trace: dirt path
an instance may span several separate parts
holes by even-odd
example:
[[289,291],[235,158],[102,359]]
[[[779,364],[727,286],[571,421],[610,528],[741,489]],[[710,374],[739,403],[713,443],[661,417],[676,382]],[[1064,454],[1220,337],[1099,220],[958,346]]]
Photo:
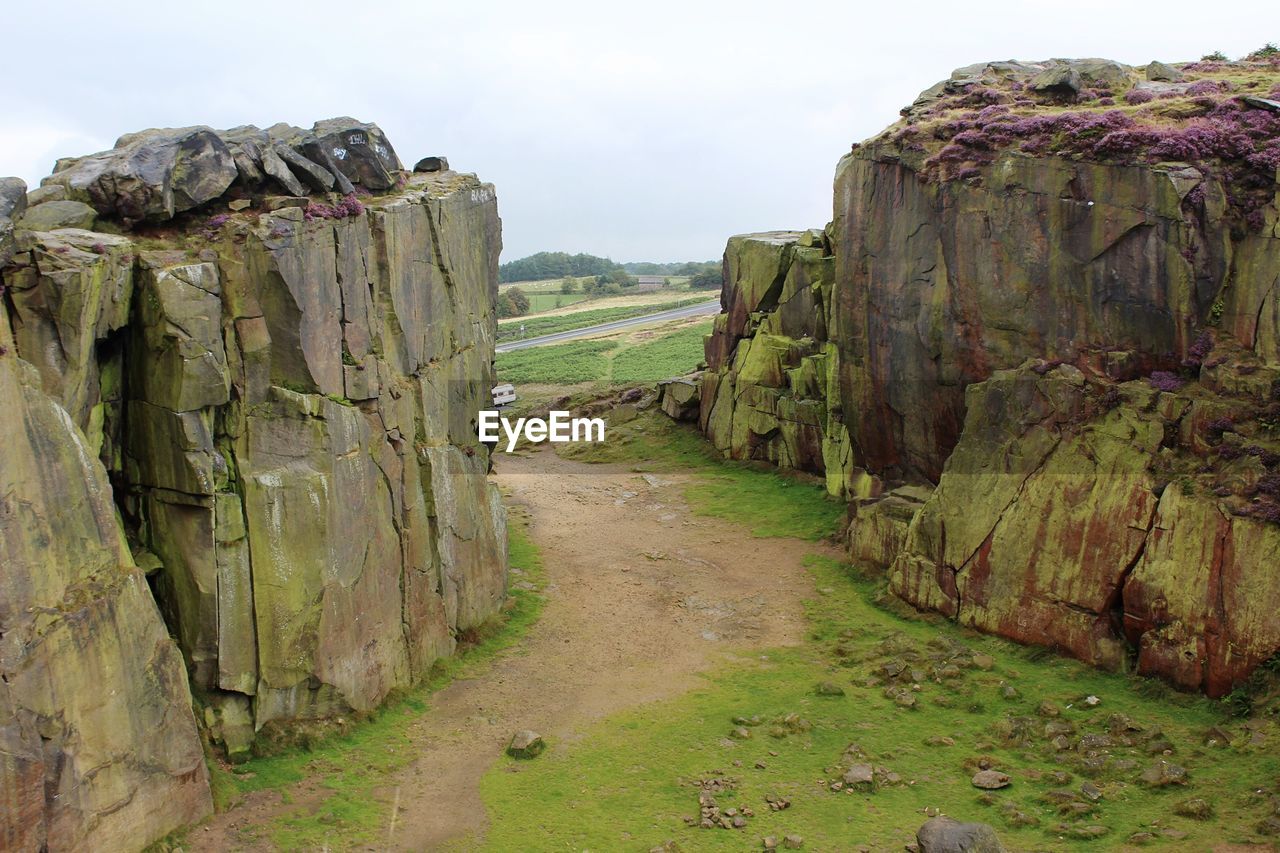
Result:
[[[384,796],[398,807],[387,828],[385,849],[416,851],[458,846],[470,848],[483,837],[488,822],[478,789],[480,779],[500,755],[513,731],[532,727],[556,744],[572,740],[584,725],[622,709],[677,695],[697,683],[696,676],[727,654],[799,643],[804,632],[800,600],[813,590],[801,558],[823,546],[789,539],[752,539],[743,528],[724,521],[692,516],[682,498],[685,475],[638,475],[621,466],[585,465],[542,451],[525,458],[501,456],[497,475],[513,505],[525,507],[532,519],[531,534],[542,553],[547,575],[547,602],[540,619],[527,636],[476,679],[456,682],[433,696],[428,710],[409,733],[417,760],[385,785]],[[236,849],[236,828],[271,820],[285,808],[273,793],[217,817],[207,830],[193,832],[194,849]]]

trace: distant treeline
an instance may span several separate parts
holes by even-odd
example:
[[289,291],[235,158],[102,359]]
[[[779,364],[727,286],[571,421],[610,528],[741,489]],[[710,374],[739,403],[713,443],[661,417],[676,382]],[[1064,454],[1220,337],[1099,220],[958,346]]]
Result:
[[625,271],[633,275],[691,276],[703,271],[705,267],[712,265],[719,267],[719,261],[710,261],[706,262],[681,262],[665,263],[643,262],[629,262],[621,264]]
[[621,271],[634,275],[692,276],[705,271],[711,266],[719,268],[719,262],[676,262],[672,263],[632,262],[621,264],[608,259],[584,253],[572,254],[561,252],[540,252],[533,255],[501,264],[499,268],[499,282],[531,281],[563,278],[569,276],[577,277],[606,275],[612,272]]
[[501,264],[499,268],[499,282],[525,281],[555,279],[570,276],[578,277],[603,275],[622,268],[621,265],[609,259],[582,253],[571,255],[564,252],[541,252],[530,256]]

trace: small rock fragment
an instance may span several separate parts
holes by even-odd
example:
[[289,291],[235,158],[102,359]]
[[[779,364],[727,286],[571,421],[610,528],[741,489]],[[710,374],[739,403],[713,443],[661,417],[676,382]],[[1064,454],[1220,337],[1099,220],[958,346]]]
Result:
[[520,759],[528,759],[535,758],[545,750],[545,743],[540,735],[530,730],[522,730],[515,733],[507,749],[508,755]]
[[994,770],[981,770],[973,776],[971,781],[974,787],[989,790],[995,790],[1007,787],[1011,784],[1011,778],[1006,774],[1002,772]]

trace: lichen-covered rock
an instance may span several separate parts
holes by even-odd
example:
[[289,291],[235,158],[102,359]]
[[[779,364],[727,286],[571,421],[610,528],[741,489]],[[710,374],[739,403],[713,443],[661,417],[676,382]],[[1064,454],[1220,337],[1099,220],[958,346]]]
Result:
[[49,201],[29,208],[22,218],[18,226],[33,231],[48,231],[65,228],[92,229],[96,220],[97,214],[93,208],[82,202],[71,200]]
[[131,386],[128,477],[141,490],[135,513],[146,544],[162,561],[161,585],[197,686],[222,702],[243,695],[255,725],[369,710],[394,689],[411,684],[454,647],[455,637],[496,614],[506,591],[505,517],[493,487],[486,482],[486,450],[477,442],[474,421],[490,383],[498,228],[493,190],[467,177],[446,173],[420,177],[401,193],[366,201],[358,215],[305,220],[296,207],[221,224],[211,261],[194,262],[159,252],[143,253],[137,350],[149,354]]
[[134,281],[133,246],[126,238],[72,229],[48,233],[29,233],[23,240],[25,250],[16,255],[3,276],[13,313],[14,338],[21,356],[39,370],[45,392],[60,402],[97,451],[105,440],[103,425],[109,404],[118,404],[122,352],[110,343],[128,321]]
[[849,554],[855,561],[886,569],[903,549],[912,520],[933,492],[925,486],[901,486],[882,495],[854,501],[851,521],[847,533]]
[[1280,590],[1269,568],[1280,556],[1280,526],[1246,514],[1254,508],[1224,483],[1245,495],[1255,489],[1239,478],[1252,468],[1266,470],[1252,455],[1231,466],[1223,453],[1215,465],[1206,466],[1199,452],[1204,411],[1240,402],[1235,396],[1216,401],[1202,388],[1191,394],[1159,393],[1143,380],[1115,386],[1067,366],[997,372],[989,381],[969,386],[966,426],[936,489],[915,516],[889,574],[892,591],[919,607],[939,611],[967,625],[1025,642],[1053,646],[1101,667],[1124,669],[1135,656],[1138,670],[1214,696],[1222,696],[1280,648]]
[[767,460],[784,467],[827,475],[834,494],[855,494],[860,473],[850,462],[840,408],[829,404],[828,383],[834,372],[835,349],[827,340],[833,263],[822,230],[741,235],[731,238],[725,252],[724,314],[718,315],[706,345],[707,369],[700,382],[700,426],[718,449],[730,458]]
[[7,315],[0,314],[0,425],[7,442],[0,469],[0,638],[0,838],[3,849],[19,851],[88,849],[140,850],[150,841],[207,815],[212,809],[204,758],[181,660],[118,525],[107,474],[84,435],[56,399],[46,394],[39,372],[18,358]]
[[1003,372],[969,389],[966,425],[960,442],[948,462],[936,490],[912,522],[904,547],[893,564],[890,576],[893,592],[918,606],[941,612],[965,624],[1025,642],[1056,646],[1095,664],[1118,668],[1125,664],[1125,646],[1111,626],[1125,573],[1141,553],[1155,507],[1154,480],[1147,466],[1163,438],[1162,422],[1119,407],[1097,423],[1077,430],[1090,395],[1080,371],[1062,366],[1040,378],[1034,371]]
[[[1152,65],[1143,71],[1104,59],[981,63],[956,70],[903,111],[904,120],[846,155],[837,166],[833,221],[826,230],[737,236],[726,246],[723,309],[706,344],[708,369],[702,377],[700,427],[724,455],[825,474],[829,491],[854,502],[847,538],[854,559],[891,569],[891,588],[904,599],[986,631],[1060,648],[1101,666],[1130,666],[1218,696],[1278,649],[1275,621],[1262,614],[1279,586],[1248,568],[1280,559],[1272,534],[1280,517],[1280,445],[1267,430],[1280,414],[1273,384],[1280,359],[1279,119],[1261,102],[1280,77],[1265,61],[1234,68]],[[1248,604],[1221,591],[1220,581],[1250,590]],[[1117,98],[1151,107],[1133,113],[1108,109]]]
[[1178,487],[1164,489],[1145,547],[1123,589],[1124,630],[1138,648],[1137,667],[1141,674],[1160,676],[1187,690],[1203,690],[1214,697],[1226,694],[1254,668],[1280,650],[1280,588],[1272,570],[1280,556],[1280,525],[1235,515],[1215,501],[1185,494]]
[[[491,386],[500,229],[493,187],[447,170],[407,178],[378,128],[344,119],[309,130],[240,128],[210,142],[203,129],[124,136],[113,152],[63,163],[41,206],[85,196],[126,226],[125,234],[17,228],[3,273],[0,373],[13,452],[0,457],[2,548],[0,582],[14,594],[0,605],[0,662],[7,678],[0,696],[0,828],[6,849],[81,848],[137,849],[206,813],[210,801],[188,679],[209,737],[237,761],[245,758],[263,725],[286,730],[292,721],[365,711],[419,679],[465,635],[497,614],[506,595],[506,517],[474,425]],[[167,236],[134,241],[126,227],[141,217],[170,218],[216,189],[208,175],[223,170],[222,152],[234,173],[225,215],[176,218]],[[297,197],[269,205],[260,193],[314,168],[311,180],[337,188],[392,188],[384,195]],[[354,158],[303,152],[338,137],[371,150]],[[128,158],[142,151],[154,158],[145,168]],[[183,163],[207,175],[181,174]]]

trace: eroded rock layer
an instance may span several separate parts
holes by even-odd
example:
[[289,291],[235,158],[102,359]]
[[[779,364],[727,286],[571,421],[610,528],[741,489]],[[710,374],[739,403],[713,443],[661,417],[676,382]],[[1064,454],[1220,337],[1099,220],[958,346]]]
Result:
[[830,493],[851,501],[851,555],[889,570],[892,590],[914,604],[1021,641],[1051,645],[1104,667],[1128,667],[1221,696],[1280,648],[1279,581],[1268,567],[1280,564],[1280,247],[1277,118],[1264,95],[1280,78],[1272,63],[1203,63],[1176,67],[1177,82],[1148,79],[1146,72],[1104,60],[992,63],[960,69],[905,110],[903,121],[844,156],[836,170],[833,222],[823,231],[735,236],[726,247],[723,309],[707,342],[699,424],[724,454],[825,475]]
[[[393,690],[414,684],[467,633],[498,613],[506,588],[506,519],[474,424],[491,386],[500,226],[493,187],[450,170],[408,176],[378,128],[344,119],[299,128],[151,131],[124,136],[113,151],[68,161],[23,203],[6,201],[0,377],[9,444],[0,468],[2,538],[0,644],[4,702],[0,705],[0,827],[5,849],[74,849],[88,836],[105,849],[136,849],[208,813],[210,801],[197,720],[234,761],[245,755],[261,729],[370,711]],[[70,226],[33,231],[31,214],[70,197],[87,200],[96,232]]]

